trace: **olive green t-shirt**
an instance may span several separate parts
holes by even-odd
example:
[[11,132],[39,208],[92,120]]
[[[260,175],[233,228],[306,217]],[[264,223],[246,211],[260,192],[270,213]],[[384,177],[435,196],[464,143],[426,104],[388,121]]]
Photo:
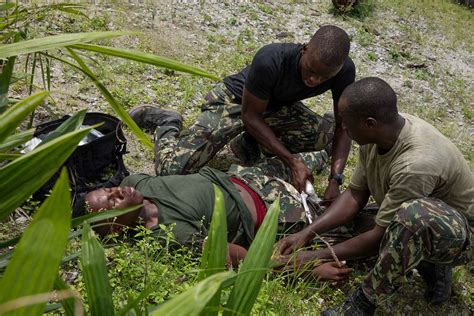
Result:
[[144,197],[154,203],[158,209],[158,223],[170,226],[177,242],[184,245],[193,246],[200,243],[207,236],[212,218],[215,197],[213,183],[217,185],[223,193],[227,217],[228,241],[246,247],[250,244],[254,234],[252,221],[250,213],[241,198],[233,183],[229,181],[230,176],[217,170],[205,167],[197,174],[164,176],[160,177],[141,174],[130,175],[122,181],[121,186],[132,186],[142,193]]
[[401,114],[405,119],[405,123],[396,142],[389,152],[382,155],[378,153],[376,144],[370,144],[361,146],[359,154],[359,160],[350,183],[351,188],[359,190],[369,190],[379,207],[375,222],[382,227],[387,227],[402,203],[424,197],[432,197],[440,199],[457,210],[465,216],[472,228],[474,221],[474,177],[466,161],[461,153],[452,142],[427,122],[408,114]]

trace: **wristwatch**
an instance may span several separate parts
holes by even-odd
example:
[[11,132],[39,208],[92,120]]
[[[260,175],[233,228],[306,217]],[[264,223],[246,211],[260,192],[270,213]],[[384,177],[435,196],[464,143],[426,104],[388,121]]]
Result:
[[330,175],[328,179],[329,180],[335,179],[337,181],[338,185],[342,185],[344,181],[344,176],[341,172],[341,174],[337,173],[334,173]]

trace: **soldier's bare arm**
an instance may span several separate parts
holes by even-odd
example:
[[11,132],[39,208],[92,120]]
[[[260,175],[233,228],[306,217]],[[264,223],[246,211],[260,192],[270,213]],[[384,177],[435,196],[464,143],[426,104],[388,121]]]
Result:
[[308,179],[312,180],[312,176],[310,171],[303,162],[295,158],[288,150],[278,139],[273,131],[265,122],[263,118],[263,114],[267,108],[268,100],[262,100],[255,96],[246,89],[244,88],[242,104],[242,120],[247,130],[258,142],[277,156],[291,169],[291,182],[299,192],[303,191],[306,180]]
[[[386,227],[375,225],[374,228],[357,236],[340,243],[333,246],[333,249],[337,256],[339,258],[343,260],[349,260],[373,255],[378,253],[379,248],[381,241],[386,229]],[[332,259],[331,251],[327,248],[314,251],[314,259]]]
[[289,254],[295,250],[307,244],[317,235],[314,234],[321,234],[348,222],[356,216],[359,211],[366,205],[370,195],[369,191],[356,190],[349,188],[334,201],[324,214],[320,216],[309,226],[300,232],[284,238],[279,242],[278,247],[280,254],[285,255]]
[[[351,140],[347,134],[342,128],[341,120],[339,115],[338,108],[336,103],[333,105],[336,125],[334,137],[332,146],[331,161],[331,174],[342,174],[347,160],[348,155],[350,151],[351,144]],[[340,194],[338,182],[334,179],[330,179],[324,194],[324,200],[333,200]]]
[[228,249],[227,264],[236,267],[239,265],[242,260],[244,260],[247,253],[246,249],[238,245],[230,243],[228,243]]

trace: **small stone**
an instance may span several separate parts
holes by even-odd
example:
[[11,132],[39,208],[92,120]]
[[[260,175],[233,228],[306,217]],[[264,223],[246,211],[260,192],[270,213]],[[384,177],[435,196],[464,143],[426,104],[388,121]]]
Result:
[[71,284],[76,280],[79,274],[78,272],[74,271],[68,271],[70,272],[66,272],[66,277],[65,275],[66,283]]
[[15,223],[18,224],[23,224],[28,221],[28,218],[23,216],[18,217],[16,220],[15,218]]
[[284,38],[291,37],[292,35],[292,33],[288,32],[281,32],[275,35],[277,36],[275,37],[280,38]]

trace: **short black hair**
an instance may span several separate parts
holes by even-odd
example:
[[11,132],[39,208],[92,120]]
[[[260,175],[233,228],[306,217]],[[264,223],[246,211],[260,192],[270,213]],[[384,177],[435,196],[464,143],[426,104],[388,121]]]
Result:
[[350,40],[348,34],[342,29],[333,25],[326,25],[318,29],[311,39],[308,45],[314,49],[315,56],[324,64],[330,67],[338,67],[342,65],[348,56],[350,49]]
[[395,122],[398,116],[397,102],[397,98],[395,93],[388,83],[381,79],[376,77],[367,77],[353,83],[347,87],[343,92],[340,99],[344,99],[347,103],[347,109],[344,111],[353,117],[366,118],[371,117],[383,123],[388,124]]

